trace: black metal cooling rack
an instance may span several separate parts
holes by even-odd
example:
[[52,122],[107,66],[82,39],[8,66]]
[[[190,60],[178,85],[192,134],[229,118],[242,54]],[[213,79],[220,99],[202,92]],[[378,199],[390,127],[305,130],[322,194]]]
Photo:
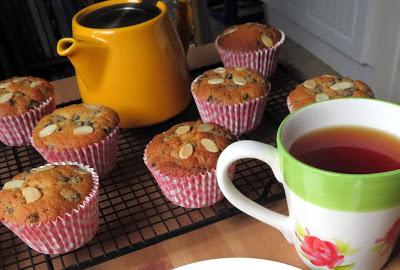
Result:
[[[119,140],[118,159],[116,168],[100,181],[100,224],[97,234],[92,240],[76,251],[61,255],[43,255],[31,249],[4,226],[0,224],[0,269],[82,269],[140,249],[215,222],[231,216],[238,212],[230,203],[224,200],[211,207],[199,209],[186,209],[172,204],[163,196],[154,179],[146,168],[142,160],[144,148],[150,139],[157,134],[168,129],[172,125],[181,122],[199,118],[196,107],[193,103],[189,108],[175,118],[161,124],[147,128],[131,129],[122,130]],[[243,160],[238,163],[234,180],[235,185],[250,198],[264,204],[283,198],[284,194],[281,186],[275,179],[270,170],[264,163],[254,160]],[[243,139],[253,139],[274,144],[277,126],[288,112],[286,108],[286,98],[288,93],[299,81],[284,68],[279,67],[276,73],[271,80],[272,88],[263,121],[260,127],[250,134],[246,135]],[[31,147],[8,147],[0,144],[0,180],[3,182],[18,173],[45,164],[43,158]],[[198,70],[192,73],[194,77],[204,70]]]

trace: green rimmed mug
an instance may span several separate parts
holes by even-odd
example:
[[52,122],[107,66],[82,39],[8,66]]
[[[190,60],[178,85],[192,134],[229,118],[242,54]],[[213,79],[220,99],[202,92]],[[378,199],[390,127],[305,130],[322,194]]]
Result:
[[[256,141],[239,141],[227,147],[221,154],[217,164],[217,177],[220,188],[225,197],[237,208],[255,218],[280,230],[288,242],[294,245],[299,256],[309,268],[319,270],[373,270],[380,269],[388,259],[400,233],[400,170],[370,174],[345,174],[326,171],[312,167],[294,158],[288,151],[292,143],[304,134],[317,129],[338,126],[358,126],[374,128],[394,135],[400,138],[400,106],[379,100],[350,98],[333,100],[308,106],[287,116],[279,127],[277,137],[277,148]],[[277,180],[283,184],[289,209],[289,216],[278,214],[250,200],[237,190],[227,175],[227,170],[232,163],[242,158],[254,158],[266,162],[271,168]]]

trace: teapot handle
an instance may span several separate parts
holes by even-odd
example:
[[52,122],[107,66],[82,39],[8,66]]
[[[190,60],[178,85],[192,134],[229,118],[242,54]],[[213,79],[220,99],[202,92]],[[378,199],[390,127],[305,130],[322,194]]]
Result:
[[186,54],[193,34],[193,15],[191,6],[189,0],[176,0],[177,15],[176,20],[176,28],[181,40],[184,49]]

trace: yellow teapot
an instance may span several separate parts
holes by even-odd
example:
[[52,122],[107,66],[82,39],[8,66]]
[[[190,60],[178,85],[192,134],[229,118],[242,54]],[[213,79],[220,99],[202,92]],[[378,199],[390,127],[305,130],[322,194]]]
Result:
[[[81,10],[73,17],[72,24],[73,37],[60,39],[57,45],[58,54],[69,58],[75,68],[78,85],[83,102],[91,104],[103,104],[116,110],[120,115],[122,127],[140,127],[159,123],[172,117],[184,110],[190,102],[191,97],[189,86],[190,82],[184,49],[168,14],[166,5],[160,1],[153,5],[154,1],[110,0],[89,6]],[[177,21],[181,23],[176,27],[183,37],[187,49],[187,31],[191,30],[189,26],[191,18],[190,9],[186,1],[179,1],[178,12],[182,12]],[[187,7],[182,6],[186,2]]]

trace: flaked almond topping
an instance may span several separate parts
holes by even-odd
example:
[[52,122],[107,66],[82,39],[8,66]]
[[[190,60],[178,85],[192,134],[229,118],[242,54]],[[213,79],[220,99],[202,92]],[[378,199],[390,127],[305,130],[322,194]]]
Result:
[[187,125],[182,125],[184,126],[179,126],[175,131],[175,135],[179,136],[184,134],[190,131],[191,127]]
[[78,173],[81,174],[88,174],[90,173],[86,170],[80,167],[76,166],[72,168],[74,169],[73,170]]
[[226,72],[225,68],[221,67],[219,67],[212,70],[216,73],[225,73]]
[[163,138],[163,142],[167,142],[171,140],[171,137],[167,136]]
[[330,87],[332,89],[337,91],[340,90],[344,90],[350,88],[354,86],[353,82],[343,81],[345,82],[340,82],[335,84]]
[[44,137],[48,136],[55,132],[57,130],[58,126],[57,124],[51,124],[42,129],[39,133],[39,137],[43,138]]
[[33,88],[42,84],[44,82],[40,81],[33,81],[32,83],[31,81],[30,87]]
[[225,30],[223,34],[226,35],[230,34],[236,31],[238,29],[235,27],[231,27],[233,28],[230,28],[226,30]]
[[6,93],[0,96],[0,104],[8,102],[11,98],[12,100],[13,94],[14,93]]
[[325,101],[330,99],[328,95],[324,93],[320,93],[316,95],[315,98],[316,102],[320,102]]
[[264,45],[269,48],[273,46],[273,42],[271,38],[269,37],[268,37],[265,33],[261,35],[261,39]]
[[10,82],[3,82],[5,83],[0,83],[0,88],[6,88],[12,83]]
[[207,124],[200,124],[197,128],[198,131],[203,132],[207,132],[211,131],[214,127],[214,126]]
[[242,78],[243,77],[234,76],[233,78],[233,82],[236,84],[241,86],[246,84],[247,83],[246,79]]
[[214,153],[218,152],[218,148],[216,144],[213,140],[206,138],[201,139],[201,143],[208,152],[210,152]]
[[212,78],[214,79],[209,79],[208,82],[208,84],[212,84],[212,85],[216,84],[220,84],[224,82],[224,79],[220,78]]
[[27,77],[17,77],[12,80],[15,84],[16,83],[23,81],[27,79]]
[[6,182],[3,187],[3,189],[11,189],[20,188],[24,182],[24,180],[11,180],[13,181]]
[[193,146],[189,143],[182,145],[179,151],[179,157],[182,159],[186,159],[190,157],[193,153]]
[[51,165],[47,166],[46,166],[39,168],[35,168],[30,171],[36,172],[41,171],[45,171],[55,168],[55,166]]
[[84,125],[85,126],[78,127],[73,130],[73,135],[87,135],[93,133],[94,130],[92,126]]
[[246,67],[235,67],[235,70],[239,71],[243,71],[247,69]]
[[36,188],[34,187],[27,187],[22,190],[22,194],[27,202],[30,203],[30,202],[34,202],[40,199],[42,196],[41,192]]
[[316,82],[312,79],[308,80],[306,80],[303,84],[306,88],[310,89],[314,89],[316,86]]

